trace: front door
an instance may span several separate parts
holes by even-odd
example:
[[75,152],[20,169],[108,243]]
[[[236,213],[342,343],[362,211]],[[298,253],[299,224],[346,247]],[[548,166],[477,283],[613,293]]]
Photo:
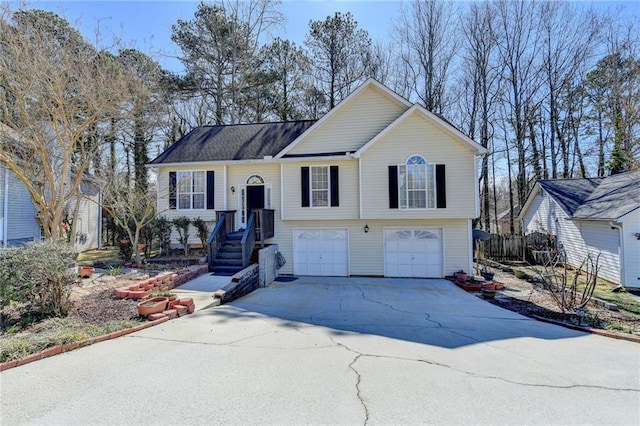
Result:
[[252,209],[257,209],[265,207],[264,203],[265,197],[265,189],[264,185],[246,185],[246,211],[245,215],[247,222],[251,213]]

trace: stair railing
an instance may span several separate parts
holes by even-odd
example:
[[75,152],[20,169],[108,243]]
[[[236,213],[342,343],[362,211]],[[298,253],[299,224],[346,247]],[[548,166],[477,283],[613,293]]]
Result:
[[245,231],[241,240],[242,252],[242,265],[245,269],[249,264],[253,250],[255,245],[256,237],[255,217],[255,213],[253,210],[250,214]]
[[225,226],[226,216],[224,213],[220,213],[217,218],[216,224],[210,235],[207,240],[208,248],[209,246],[208,255],[208,266],[209,270],[213,270],[213,262],[217,254],[219,249],[225,240],[227,232],[227,226]]
[[271,209],[255,209],[252,211],[256,213],[256,238],[260,243],[260,244],[263,249],[265,240],[274,237],[274,214],[275,210]]

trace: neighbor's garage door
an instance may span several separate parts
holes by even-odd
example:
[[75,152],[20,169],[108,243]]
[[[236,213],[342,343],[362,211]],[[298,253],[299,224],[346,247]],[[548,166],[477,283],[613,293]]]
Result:
[[385,229],[384,233],[385,243],[384,251],[385,277],[410,277],[439,278],[443,276],[442,271],[443,254],[442,229],[427,229],[397,228],[395,229]]
[[346,229],[294,229],[293,257],[294,275],[325,276],[348,276],[348,235]]

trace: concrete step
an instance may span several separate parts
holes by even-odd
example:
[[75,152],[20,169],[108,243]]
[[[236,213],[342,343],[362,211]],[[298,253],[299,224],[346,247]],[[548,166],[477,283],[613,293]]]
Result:
[[242,259],[242,253],[239,251],[228,251],[230,252],[223,251],[219,251],[216,256],[216,259]]
[[219,258],[217,257],[213,262],[214,265],[227,266],[241,266],[242,264],[242,259],[233,258],[231,259]]
[[211,269],[210,267],[210,272],[213,272],[220,275],[232,275],[244,269],[240,266],[228,266],[214,265]]

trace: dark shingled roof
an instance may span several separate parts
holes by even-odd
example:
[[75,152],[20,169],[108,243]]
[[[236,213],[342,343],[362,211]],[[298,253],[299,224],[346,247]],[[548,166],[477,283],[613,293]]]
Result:
[[617,219],[639,208],[640,208],[640,171],[612,175],[604,179],[588,198],[575,212],[573,217],[577,219],[588,219],[611,220]]
[[314,124],[315,120],[296,121],[250,124],[202,126],[195,129],[183,137],[149,163],[155,165],[169,163],[198,162],[234,160],[246,160],[261,159],[266,156],[275,156],[305,131]]
[[640,171],[613,175],[605,178],[542,180],[538,182],[543,189],[558,202],[565,211],[574,219],[601,220],[613,220],[621,217],[640,207]]
[[604,178],[587,178],[585,179],[568,179],[546,180],[541,180],[537,183],[558,203],[566,213],[572,216],[579,206],[583,204]]

